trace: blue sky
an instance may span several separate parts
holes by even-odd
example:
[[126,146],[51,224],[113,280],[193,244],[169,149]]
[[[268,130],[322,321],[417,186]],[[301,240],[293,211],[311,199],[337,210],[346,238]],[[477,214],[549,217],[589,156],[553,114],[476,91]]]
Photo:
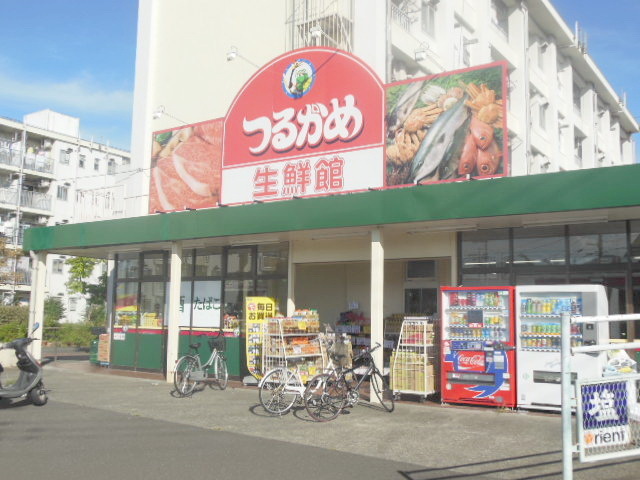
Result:
[[24,114],[46,109],[50,109],[80,118],[81,137],[98,141],[129,150],[134,81],[137,17],[137,0],[0,0],[4,12],[0,38],[0,115],[21,121]]
[[[131,114],[133,98],[137,12],[137,0],[0,0],[4,12],[0,38],[0,115],[21,121],[24,114],[49,108],[81,119],[81,138],[96,140],[126,149],[130,149]],[[640,61],[638,51],[640,40],[640,0],[634,0],[552,0],[553,4],[570,27],[578,20],[588,36],[589,52],[618,94],[627,93],[628,106],[636,118],[640,117]]]

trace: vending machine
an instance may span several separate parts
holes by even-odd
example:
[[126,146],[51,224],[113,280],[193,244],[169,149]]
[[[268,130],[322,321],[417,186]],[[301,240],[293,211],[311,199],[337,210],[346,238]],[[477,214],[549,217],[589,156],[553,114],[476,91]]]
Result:
[[514,320],[514,287],[441,287],[441,310],[442,314],[441,331],[441,398],[443,402],[491,405],[511,408],[516,406],[516,386]]
[[[516,286],[516,312],[518,383],[518,407],[531,409],[556,410],[561,409],[561,319],[564,311],[575,315],[594,316],[608,314],[608,305],[605,288],[601,285],[547,285],[543,286]],[[607,361],[606,352],[575,354],[571,361],[573,378],[600,378]],[[571,346],[592,345],[598,343],[608,343],[609,337],[607,323],[575,324],[571,327]]]

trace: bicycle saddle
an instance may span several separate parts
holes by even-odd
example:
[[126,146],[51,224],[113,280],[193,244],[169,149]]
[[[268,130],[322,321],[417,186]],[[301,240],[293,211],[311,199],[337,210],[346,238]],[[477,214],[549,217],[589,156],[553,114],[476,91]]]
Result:
[[193,343],[189,345],[190,347],[191,348],[197,350],[200,348],[201,344],[200,342],[196,342],[198,343]]

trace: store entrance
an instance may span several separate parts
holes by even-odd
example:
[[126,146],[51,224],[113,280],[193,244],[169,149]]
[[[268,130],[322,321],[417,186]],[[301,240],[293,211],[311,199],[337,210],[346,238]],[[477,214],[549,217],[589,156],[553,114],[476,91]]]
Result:
[[[296,308],[317,308],[321,324],[328,324],[334,327],[347,312],[355,312],[365,319],[370,317],[370,262],[336,262],[334,263],[320,263],[298,264],[295,267],[294,293]],[[401,259],[385,261],[384,304],[384,317],[398,314],[417,315],[438,315],[438,288],[442,285],[451,285],[451,258],[446,257],[431,259]]]

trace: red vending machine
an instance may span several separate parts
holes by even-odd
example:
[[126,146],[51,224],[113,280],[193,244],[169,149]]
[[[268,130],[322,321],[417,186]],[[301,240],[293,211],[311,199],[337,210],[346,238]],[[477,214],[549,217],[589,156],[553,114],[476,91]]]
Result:
[[516,406],[516,387],[514,311],[514,287],[441,287],[442,332],[441,365],[441,397],[443,402],[491,405],[511,408]]

